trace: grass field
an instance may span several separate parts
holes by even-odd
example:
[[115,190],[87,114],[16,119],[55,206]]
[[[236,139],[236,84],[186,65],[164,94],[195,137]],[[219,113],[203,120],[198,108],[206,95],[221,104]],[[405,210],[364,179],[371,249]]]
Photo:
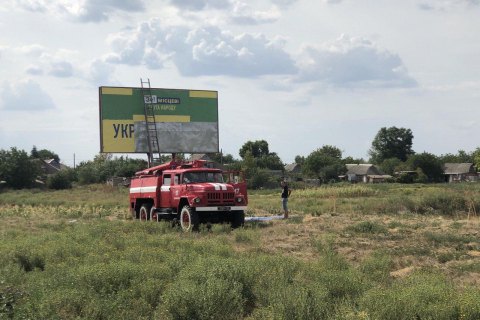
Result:
[[[289,204],[292,218],[264,223],[252,222],[234,231],[227,225],[214,225],[210,231],[204,227],[197,233],[186,234],[166,223],[141,223],[129,217],[127,190],[98,185],[80,187],[65,191],[3,191],[0,195],[0,319],[320,319],[480,319],[480,184],[438,185],[335,185],[312,189],[294,188]],[[248,215],[264,216],[281,214],[280,190],[251,192]]]

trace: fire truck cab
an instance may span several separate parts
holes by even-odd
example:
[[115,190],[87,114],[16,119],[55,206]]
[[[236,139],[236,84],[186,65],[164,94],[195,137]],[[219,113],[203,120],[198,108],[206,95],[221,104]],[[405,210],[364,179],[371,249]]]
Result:
[[207,167],[207,162],[203,160],[198,160],[191,162],[180,162],[173,161],[137,172],[130,182],[130,208],[133,218],[145,221],[158,221],[163,218],[179,221],[181,226],[184,231],[198,230],[200,223],[208,223],[229,222],[234,229],[243,225],[248,202],[246,183],[239,172],[221,170]]

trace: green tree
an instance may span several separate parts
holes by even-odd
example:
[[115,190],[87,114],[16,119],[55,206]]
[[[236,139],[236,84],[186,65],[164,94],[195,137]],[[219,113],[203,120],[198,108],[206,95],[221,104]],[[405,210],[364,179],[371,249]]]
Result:
[[243,160],[247,152],[251,152],[249,153],[255,158],[259,158],[263,156],[269,155],[269,147],[268,143],[264,140],[259,140],[255,141],[248,141],[243,145],[239,151],[239,155]]
[[402,162],[400,159],[396,158],[388,158],[390,159],[385,159],[379,166],[383,173],[390,175],[394,175],[395,172],[398,171],[399,167],[402,163]]
[[135,175],[135,173],[146,168],[148,164],[145,160],[141,159],[133,159],[120,157],[111,161],[116,162],[116,165],[114,169],[113,175],[121,177],[131,177]]
[[274,152],[270,152],[268,143],[264,140],[259,140],[257,141],[249,141],[245,143],[239,151],[240,155],[244,161],[248,155],[253,157],[255,164],[258,168],[273,170],[284,170],[284,165],[278,155]]
[[64,169],[66,170],[61,170],[55,174],[48,176],[46,184],[49,189],[61,190],[62,189],[69,189],[72,187],[73,175],[73,170],[71,169]]
[[[423,153],[412,155],[407,159],[406,163],[411,170],[415,170],[422,173],[426,176],[426,181],[419,181],[417,182],[440,182],[444,180],[443,171],[442,165],[439,159],[434,155],[430,153],[424,152]],[[419,173],[418,177],[422,176]],[[419,168],[422,171],[418,171]],[[425,179],[422,177],[423,180]]]
[[475,151],[470,153],[467,152],[463,150],[460,150],[455,154],[448,153],[440,156],[439,159],[442,163],[471,163],[475,162],[474,157],[475,159]]
[[33,187],[36,176],[40,173],[40,169],[36,163],[31,161],[27,153],[23,150],[19,150],[14,147],[9,150],[11,151],[0,150],[0,180],[5,180],[8,186],[17,189]]
[[298,164],[303,165],[305,161],[305,157],[303,156],[297,155],[295,158],[295,163]]
[[365,162],[366,161],[362,158],[354,158],[350,156],[343,158],[342,161],[345,164],[364,164]]
[[93,161],[83,161],[76,167],[78,183],[83,184],[89,184],[96,183],[100,182],[100,178],[98,172],[98,168]]
[[30,157],[35,159],[39,159],[46,160],[53,159],[58,162],[60,162],[60,160],[59,156],[55,153],[49,150],[45,149],[37,150],[37,146],[33,146],[30,155]]
[[40,158],[40,156],[37,149],[35,145],[32,148],[30,155],[33,158]]
[[472,157],[475,164],[477,168],[477,170],[480,170],[480,147],[478,148],[473,152]]
[[341,150],[333,146],[326,145],[321,148],[314,151],[306,158],[303,169],[305,174],[309,175],[313,175],[317,177],[320,181],[325,182],[333,179],[337,180],[339,175],[343,174],[347,171],[345,165],[342,161],[342,154]]
[[386,159],[393,158],[397,158],[402,161],[406,161],[409,155],[415,154],[412,149],[413,137],[412,131],[409,129],[393,127],[388,128],[384,127],[379,130],[372,142],[372,146],[369,152],[372,162],[378,164],[382,163]]
[[209,153],[208,155],[210,159],[218,163],[225,164],[232,164],[236,162],[238,160],[235,160],[233,156],[231,154],[213,153]]
[[273,170],[284,170],[284,165],[279,157],[276,153],[272,152],[267,155],[264,155],[259,158],[256,159],[257,165],[260,168],[268,169]]
[[272,182],[273,177],[269,174],[267,170],[258,166],[258,159],[254,157],[249,151],[247,151],[241,164],[241,169],[244,173],[247,180],[247,187],[253,189],[258,189],[264,187],[268,184]]
[[109,177],[116,176],[131,177],[138,171],[145,169],[147,166],[147,162],[142,159],[133,159],[121,157],[119,158],[112,158],[112,154],[100,154],[95,157],[93,161],[81,162],[77,167],[77,172],[78,182],[81,184],[87,184],[105,182]]

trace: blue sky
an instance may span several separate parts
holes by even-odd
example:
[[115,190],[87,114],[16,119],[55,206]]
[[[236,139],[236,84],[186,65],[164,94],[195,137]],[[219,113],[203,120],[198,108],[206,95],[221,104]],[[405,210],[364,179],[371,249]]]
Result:
[[345,156],[368,158],[368,150],[375,135],[381,127],[397,126],[411,129],[414,135],[413,148],[416,152],[426,151],[436,154],[455,153],[459,150],[471,151],[479,147],[480,117],[480,0],[414,0],[396,1],[376,0],[266,0],[252,1],[230,0],[92,1],[5,0],[0,8],[0,150],[15,146],[29,152],[33,145],[56,152],[66,165],[72,165],[74,152],[77,161],[90,160],[99,152],[98,86],[139,87],[141,78],[150,78],[153,87],[215,90],[219,91],[220,148],[238,158],[238,151],[245,141],[264,139],[285,163],[292,162],[297,154],[304,156],[326,144],[338,146]]

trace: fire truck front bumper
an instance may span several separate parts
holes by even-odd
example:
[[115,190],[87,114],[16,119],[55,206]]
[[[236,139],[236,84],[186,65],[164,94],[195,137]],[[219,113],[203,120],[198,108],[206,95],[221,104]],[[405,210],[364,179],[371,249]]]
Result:
[[247,208],[247,206],[213,206],[211,207],[195,207],[195,210],[198,212],[204,212],[227,211],[245,211]]

